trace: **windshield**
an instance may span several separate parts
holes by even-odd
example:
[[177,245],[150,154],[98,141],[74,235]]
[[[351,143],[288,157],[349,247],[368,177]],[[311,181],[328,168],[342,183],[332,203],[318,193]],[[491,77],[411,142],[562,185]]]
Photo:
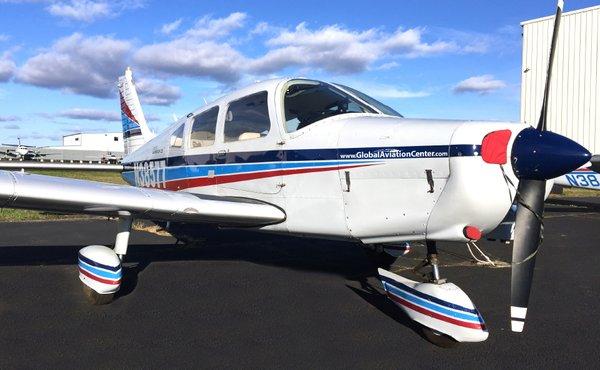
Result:
[[354,95],[360,99],[374,107],[380,111],[384,114],[393,116],[404,117],[400,113],[396,111],[392,108],[373,98],[357,90],[347,86],[337,83],[335,85],[340,87],[345,90]]
[[287,133],[290,133],[301,129],[313,123],[332,116],[348,113],[376,113],[374,110],[359,100],[331,85],[322,82],[314,81],[297,81],[290,84],[285,92],[284,101],[284,107]]

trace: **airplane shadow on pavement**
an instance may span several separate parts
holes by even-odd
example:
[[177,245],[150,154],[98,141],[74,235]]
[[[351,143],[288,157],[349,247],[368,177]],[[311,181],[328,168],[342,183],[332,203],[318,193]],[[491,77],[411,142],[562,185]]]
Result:
[[[115,298],[119,299],[133,293],[146,268],[156,262],[196,261],[239,261],[294,270],[309,271],[338,275],[347,280],[346,287],[370,305],[398,323],[408,328],[423,337],[420,325],[411,320],[387,298],[376,280],[376,268],[369,260],[363,248],[353,243],[337,241],[291,237],[236,230],[219,230],[205,233],[204,240],[195,243],[181,244],[177,243],[175,238],[158,236],[139,232],[133,232],[130,248],[123,262],[124,277],[122,285]],[[39,242],[34,245],[9,245],[0,247],[0,266],[20,266],[71,265],[75,273],[78,250],[86,246],[87,238],[94,239],[94,235],[87,235],[83,241],[79,240],[77,245],[61,245]]]
[[[173,238],[156,236],[133,231],[131,243],[123,264],[125,277],[120,296],[128,295],[135,288],[138,276],[151,264],[155,262],[186,261],[242,261],[297,270],[322,272],[340,275],[349,280],[360,281],[376,275],[376,268],[370,263],[361,247],[349,242],[291,237],[236,230],[220,230],[207,233],[202,241],[182,245]],[[0,247],[0,266],[77,265],[77,251],[87,244],[66,245],[46,244],[42,241],[31,245],[10,245]],[[143,239],[144,243],[136,242],[136,239]]]

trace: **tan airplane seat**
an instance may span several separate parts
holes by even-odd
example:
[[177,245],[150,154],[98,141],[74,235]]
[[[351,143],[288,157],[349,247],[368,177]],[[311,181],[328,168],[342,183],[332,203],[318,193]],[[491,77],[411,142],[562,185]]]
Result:
[[241,134],[238,139],[239,141],[255,139],[260,138],[260,133],[252,132],[245,132]]

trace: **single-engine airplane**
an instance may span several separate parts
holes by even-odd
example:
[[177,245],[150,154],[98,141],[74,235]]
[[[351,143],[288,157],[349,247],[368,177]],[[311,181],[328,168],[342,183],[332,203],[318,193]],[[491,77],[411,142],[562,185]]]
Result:
[[590,152],[571,140],[546,130],[548,95],[556,37],[563,6],[560,2],[557,11],[544,97],[538,127],[518,123],[408,119],[369,96],[345,86],[302,78],[285,78],[260,82],[229,94],[188,114],[154,137],[146,125],[129,68],[118,81],[126,152],[123,175],[131,187],[6,171],[0,171],[0,203],[7,207],[114,216],[119,218],[114,248],[94,244],[78,251],[79,276],[89,300],[98,304],[111,302],[122,282],[122,261],[127,255],[129,234],[133,219],[149,219],[160,223],[174,234],[199,232],[199,225],[209,224],[227,228],[243,227],[265,232],[356,241],[375,250],[382,245],[421,241],[427,245],[427,259],[417,267],[431,269],[427,282],[412,281],[383,269],[378,270],[386,293],[410,318],[422,324],[433,343],[484,341],[489,335],[480,313],[463,290],[441,278],[436,248],[438,241],[473,242],[497,227],[516,200],[517,206],[511,282],[511,330],[523,331],[540,233],[547,181],[575,170],[590,160]]
[[18,144],[2,144],[2,146],[11,148],[2,153],[8,156],[14,158],[28,160],[34,159],[39,157],[43,157],[45,155],[36,150],[35,151],[35,147],[21,144],[21,140],[22,139],[18,138]]

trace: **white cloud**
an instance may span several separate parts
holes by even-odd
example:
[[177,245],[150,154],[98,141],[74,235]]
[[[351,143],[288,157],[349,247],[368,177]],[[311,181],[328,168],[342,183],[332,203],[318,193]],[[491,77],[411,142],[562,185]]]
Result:
[[122,73],[126,65],[126,57],[131,46],[130,42],[103,36],[86,37],[78,33],[58,40],[49,49],[29,58],[17,72],[17,81],[41,87],[61,90],[73,93],[105,98],[110,97],[115,86],[117,77]]
[[187,30],[180,36],[170,41],[142,46],[135,53],[133,57],[134,62],[150,71],[174,75],[209,78],[224,83],[236,82],[241,76],[245,59],[243,55],[227,43],[218,41],[218,39],[228,36],[236,29],[242,27],[247,16],[243,13],[235,12],[224,18],[213,18],[206,16],[197,20],[193,27]]
[[301,23],[292,31],[284,30],[274,37],[267,41],[267,45],[273,48],[264,55],[254,60],[249,65],[249,71],[258,74],[266,74],[273,73],[292,66],[309,67],[336,73],[351,73],[365,70],[368,64],[378,57],[372,51],[370,42],[375,32],[371,30],[360,32],[348,31],[336,25],[324,27],[315,31],[308,29],[305,23]]
[[209,16],[203,17],[196,21],[195,25],[187,31],[185,36],[200,39],[215,39],[227,36],[233,31],[237,29],[242,28],[247,17],[246,13],[235,12],[224,18],[213,18]]
[[0,42],[4,42],[9,40],[10,38],[10,36],[6,34],[0,34]]
[[[108,111],[91,108],[73,108],[56,113],[40,113],[39,115],[46,118],[61,117],[76,120],[104,121],[107,122],[121,122],[121,116],[116,105],[114,112],[113,110]],[[145,117],[150,122],[160,120],[157,116],[150,114]]]
[[94,109],[80,108],[73,108],[68,110],[63,111],[54,115],[59,117],[73,119],[81,119],[97,121],[119,121],[122,119],[116,107],[114,111],[106,111]]
[[20,117],[12,115],[7,115],[9,116],[4,115],[0,115],[0,122],[9,122],[20,121],[21,119]]
[[390,35],[383,35],[379,44],[384,54],[396,55],[412,58],[444,53],[455,52],[459,50],[459,46],[453,41],[436,41],[431,43],[423,42],[422,37],[424,30],[420,28],[412,28],[414,29],[403,30],[399,29],[394,33]]
[[266,22],[259,22],[250,32],[251,35],[259,35],[264,34],[270,31],[273,28]]
[[378,99],[396,99],[419,98],[430,96],[431,94],[425,91],[414,91],[400,88],[386,84],[368,83],[361,81],[348,81],[348,85],[358,89],[366,94]]
[[15,124],[10,124],[3,126],[4,129],[13,130],[17,130],[21,128],[19,125]]
[[125,1],[119,0],[71,0],[69,1],[53,1],[46,9],[51,15],[70,20],[85,22],[92,22],[102,18],[112,17],[117,16],[125,10],[139,8],[144,6],[144,0],[129,0]]
[[[337,25],[329,25],[316,30],[309,29],[305,23],[301,23],[293,31],[285,30],[281,31],[275,36],[267,41],[267,46],[271,48],[265,55],[254,60],[249,65],[249,71],[258,74],[267,74],[276,72],[289,67],[303,67],[341,74],[357,73],[365,70],[376,61],[385,58],[412,58],[423,57],[447,53],[472,52],[452,40],[446,41],[439,40],[431,42],[423,42],[424,29],[416,28],[405,30],[400,29],[392,33],[386,33],[376,29],[370,29],[363,31],[350,30]],[[388,67],[394,66],[390,60]]]
[[169,23],[165,24],[161,27],[160,32],[166,35],[168,35],[172,33],[177,30],[180,26],[182,22],[181,18]]
[[51,4],[47,9],[50,14],[56,16],[78,21],[91,22],[99,18],[111,16],[112,12],[109,3],[102,1],[78,0],[71,0],[69,3],[62,2]]
[[481,94],[485,94],[506,87],[506,83],[500,80],[494,78],[494,76],[488,74],[486,75],[474,76],[464,80],[458,83],[452,90],[456,93],[462,93],[473,92]]
[[[478,53],[487,51],[487,38],[477,36],[470,39],[463,33],[439,33],[443,38],[434,37],[429,30],[422,28],[401,29],[391,32],[373,28],[364,30],[351,29],[334,24],[312,29],[304,22],[291,29],[284,29],[260,22],[244,30],[247,41],[260,34],[266,49],[263,55],[254,58],[238,49],[236,40],[244,40],[237,31],[243,27],[248,18],[245,13],[237,12],[221,18],[205,16],[197,20],[191,28],[180,31],[182,20],[178,19],[161,27],[163,34],[178,34],[167,41],[143,45],[133,51],[131,42],[108,36],[84,36],[78,33],[58,40],[52,45],[27,60],[16,72],[16,80],[23,83],[80,94],[106,98],[112,96],[116,80],[128,63],[139,68],[147,75],[162,78],[166,76],[183,76],[209,79],[229,85],[242,81],[254,80],[278,75],[291,69],[292,73],[312,74],[320,72],[336,75],[356,74],[368,70],[385,70],[399,67],[399,58],[418,58],[450,53]],[[170,105],[181,97],[180,89],[155,79],[139,80],[140,95],[144,103],[163,105]],[[383,89],[389,97],[419,97],[426,93],[418,91]],[[94,0],[94,4],[106,3],[111,5],[112,12],[120,1]],[[92,4],[91,0],[74,0],[67,4],[73,8],[76,4]],[[11,71],[5,79],[14,73],[14,62]],[[66,4],[63,0],[55,5]]]
[[168,106],[177,101],[182,96],[179,87],[169,85],[161,81],[152,79],[141,79],[136,82],[136,87],[142,103],[146,104]]
[[16,66],[9,53],[5,51],[0,57],[0,82],[6,82],[12,78],[16,70]]
[[375,70],[373,71],[382,70],[388,70],[396,68],[400,66],[401,65],[397,62],[389,62],[373,67],[370,68],[370,70]]
[[181,38],[172,41],[144,46],[134,54],[134,61],[139,65],[150,70],[176,75],[210,78],[220,82],[228,83],[236,81],[240,78],[240,74],[243,67],[242,62],[244,58],[241,54],[226,43],[222,44],[211,41],[198,42],[185,38]]
[[408,98],[418,98],[430,96],[430,93],[423,91],[415,91],[398,89],[398,88],[390,86],[382,86],[377,90],[373,90],[372,95],[377,98],[405,99]]

